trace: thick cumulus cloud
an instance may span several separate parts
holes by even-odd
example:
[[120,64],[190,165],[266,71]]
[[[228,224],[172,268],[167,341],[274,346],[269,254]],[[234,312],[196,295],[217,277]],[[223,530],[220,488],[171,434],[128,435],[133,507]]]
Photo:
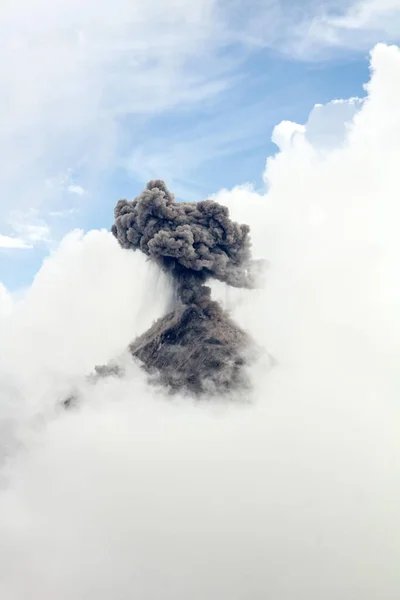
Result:
[[[371,54],[372,71],[366,98],[349,124],[345,140],[323,152],[307,139],[307,126],[278,127],[273,137],[282,141],[281,151],[267,161],[265,176],[269,193],[262,196],[246,186],[218,193],[216,201],[228,205],[233,219],[250,224],[255,256],[271,260],[264,290],[238,289],[211,282],[214,296],[231,311],[234,319],[279,360],[276,368],[267,373],[262,362],[251,367],[253,386],[248,405],[191,404],[186,400],[167,401],[132,363],[123,379],[111,378],[83,388],[84,401],[78,411],[52,411],[48,400],[67,377],[79,379],[93,363],[107,360],[126,347],[133,333],[143,333],[174,297],[171,282],[140,253],[123,252],[111,234],[100,232],[70,236],[43,268],[23,303],[14,308],[1,335],[2,416],[8,405],[8,438],[1,437],[7,459],[1,470],[0,517],[0,596],[12,600],[144,598],[196,598],[341,600],[351,598],[398,600],[399,594],[400,529],[398,515],[400,492],[398,428],[400,295],[398,216],[400,188],[397,165],[400,152],[400,50],[380,45]],[[12,443],[18,444],[18,452],[11,453]]]
[[4,285],[0,282],[0,318],[9,315],[12,311],[13,302],[11,297]]

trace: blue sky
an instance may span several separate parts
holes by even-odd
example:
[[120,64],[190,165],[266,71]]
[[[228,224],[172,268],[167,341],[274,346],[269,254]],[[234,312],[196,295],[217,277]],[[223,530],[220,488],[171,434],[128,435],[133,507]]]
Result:
[[54,248],[65,233],[74,228],[110,228],[114,204],[121,197],[134,197],[149,178],[163,178],[180,199],[195,200],[248,181],[260,189],[266,157],[277,151],[271,140],[272,128],[283,119],[305,124],[314,104],[364,95],[363,86],[368,80],[368,52],[377,41],[395,42],[400,35],[400,0],[322,3],[306,0],[295,4],[278,0],[225,3],[217,0],[197,0],[188,6],[184,1],[159,0],[150,6],[143,1],[117,0],[111,5],[88,0],[82,10],[77,0],[62,0],[55,6],[45,0],[22,0],[0,9],[0,30],[4,55],[9,58],[0,68],[0,84],[5,92],[0,103],[0,155],[3,165],[0,186],[0,281],[12,292],[29,284],[45,256]]

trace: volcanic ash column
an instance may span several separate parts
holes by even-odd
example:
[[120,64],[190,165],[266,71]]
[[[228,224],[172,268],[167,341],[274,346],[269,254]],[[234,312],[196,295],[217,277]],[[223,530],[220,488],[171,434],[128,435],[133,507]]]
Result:
[[[154,376],[154,380],[172,390],[197,394],[229,391],[246,385],[244,369],[251,353],[252,344],[248,335],[233,322],[219,304],[211,299],[211,289],[204,284],[212,277],[234,287],[252,288],[261,263],[251,259],[249,227],[232,222],[227,208],[211,200],[194,203],[176,202],[163,181],[155,180],[148,183],[146,189],[132,201],[120,200],[115,207],[115,221],[112,232],[123,248],[141,251],[171,275],[175,288],[175,305],[170,313],[158,320],[148,331],[132,342],[129,348],[132,355],[141,361],[146,371]],[[99,376],[101,368],[96,367]]]

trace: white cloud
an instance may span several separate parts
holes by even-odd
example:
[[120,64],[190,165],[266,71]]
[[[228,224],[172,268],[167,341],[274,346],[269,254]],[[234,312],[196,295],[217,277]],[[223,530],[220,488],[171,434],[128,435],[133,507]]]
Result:
[[25,212],[16,210],[11,212],[8,220],[8,224],[15,235],[10,236],[0,234],[0,248],[17,249],[32,249],[37,244],[50,242],[50,229],[47,223],[42,219],[37,216],[37,211],[32,210]]
[[318,53],[343,49],[364,50],[378,42],[384,41],[390,43],[400,41],[400,0],[362,0],[358,2],[332,3],[325,3],[319,6],[319,14],[313,14],[299,24],[295,30],[294,40],[291,46],[293,52],[301,57],[319,59]]
[[[114,237],[108,231],[92,231],[85,235],[79,229],[65,237],[57,251],[46,260],[13,316],[13,328],[16,343],[8,352],[8,360],[16,366],[21,359],[32,373],[50,370],[60,371],[68,376],[84,374],[96,363],[105,361],[124,349],[132,335],[148,324],[163,310],[168,298],[164,292],[153,306],[142,307],[145,295],[160,288],[165,279],[138,254],[121,252]],[[141,281],[141,289],[137,290],[136,277]],[[104,289],[105,279],[108,279],[108,292]],[[118,298],[114,298],[115,289],[119,289]],[[132,273],[133,277],[127,277],[127,273]],[[82,334],[77,338],[79,329]],[[99,327],[100,320],[104,326]],[[82,297],[82,289],[86,290]]]
[[57,211],[50,211],[49,214],[50,217],[62,218],[66,218],[70,217],[78,212],[78,209],[74,208],[70,208],[72,209],[68,209]]
[[17,249],[26,249],[32,247],[20,238],[8,236],[0,234],[0,248]]
[[26,239],[32,242],[46,241],[49,231],[47,224],[40,225],[36,224],[20,223],[16,223],[14,226],[15,230],[23,234]]
[[360,0],[362,1],[350,3],[346,11],[343,15],[334,17],[330,16],[327,20],[327,24],[334,28],[356,32],[363,29],[372,32],[382,31],[385,35],[391,32],[397,36],[400,35],[398,29],[395,28],[400,16],[400,0]]
[[76,194],[80,196],[84,195],[86,193],[83,187],[79,185],[74,184],[70,184],[68,187],[68,191],[73,194]]
[[[282,150],[267,161],[265,179],[270,190],[263,196],[247,185],[219,193],[219,198],[228,203],[234,216],[252,226],[255,253],[271,260],[265,289],[255,292],[217,289],[236,319],[279,360],[277,368],[265,374],[261,364],[253,370],[252,406],[234,407],[166,400],[147,385],[143,374],[132,368],[131,378],[83,390],[86,401],[78,412],[56,414],[50,408],[68,383],[81,377],[87,369],[124,349],[125,344],[166,308],[170,290],[165,279],[142,256],[121,250],[108,232],[72,233],[46,262],[18,310],[14,310],[0,337],[3,430],[0,440],[10,453],[16,435],[24,450],[1,471],[5,481],[0,496],[0,596],[16,600],[137,597],[174,599],[195,598],[340,600],[347,598],[398,600],[400,586],[399,471],[399,421],[400,257],[398,160],[400,155],[400,49],[379,45],[372,54],[372,74],[367,97],[335,143],[330,135],[329,118],[338,126],[338,114],[329,106],[305,126],[285,125],[274,131]],[[328,132],[328,144],[308,133],[319,124]],[[346,122],[350,113],[338,107]],[[27,420],[32,413],[36,416],[30,428]]]
[[5,286],[4,286],[0,280],[0,318],[3,317],[8,316],[11,314],[13,307],[13,301],[11,296]]
[[21,240],[30,245],[49,241],[50,231],[48,224],[41,218],[37,216],[37,211],[32,210],[25,212],[15,210],[10,213],[9,222],[14,232],[18,235]]
[[291,144],[294,137],[298,134],[303,134],[305,131],[305,126],[294,123],[290,121],[282,121],[279,125],[275,127],[273,133],[272,140],[278,147],[282,151],[286,148]]

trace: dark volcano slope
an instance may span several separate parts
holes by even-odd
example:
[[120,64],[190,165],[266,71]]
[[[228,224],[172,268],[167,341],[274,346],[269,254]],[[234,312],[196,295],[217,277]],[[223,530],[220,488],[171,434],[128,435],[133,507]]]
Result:
[[129,348],[132,355],[140,360],[148,372],[153,374],[160,383],[173,391],[185,390],[195,394],[219,392],[227,392],[234,388],[245,387],[247,382],[243,372],[246,352],[250,345],[250,338],[221,309],[217,303],[210,301],[209,305],[203,308],[195,304],[180,307],[159,320],[146,332],[132,343]]

